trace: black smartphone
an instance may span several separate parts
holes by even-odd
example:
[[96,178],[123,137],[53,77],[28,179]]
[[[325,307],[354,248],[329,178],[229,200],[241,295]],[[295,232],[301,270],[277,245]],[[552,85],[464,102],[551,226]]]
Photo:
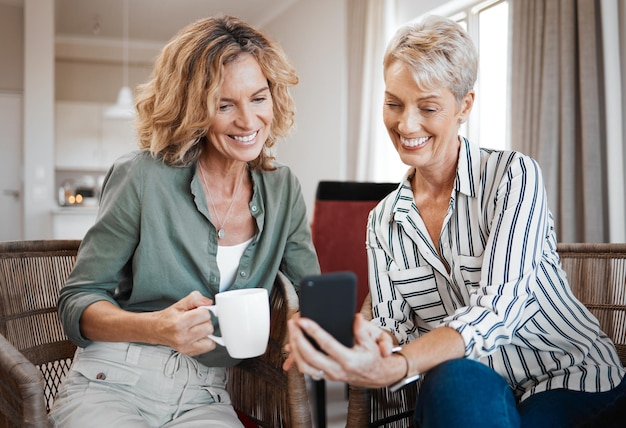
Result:
[[[312,319],[337,340],[345,346],[353,347],[353,322],[355,314],[357,287],[357,276],[351,271],[342,271],[304,277],[300,284],[300,304],[301,316]],[[320,349],[313,339],[309,338],[316,348]]]

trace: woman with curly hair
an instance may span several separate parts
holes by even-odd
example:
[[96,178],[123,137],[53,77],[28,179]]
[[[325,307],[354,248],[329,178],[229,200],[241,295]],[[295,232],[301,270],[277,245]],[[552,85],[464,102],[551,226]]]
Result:
[[296,285],[302,276],[320,272],[311,238],[300,184],[289,168],[275,161],[271,150],[278,139],[286,136],[294,124],[294,105],[288,89],[299,81],[283,51],[267,37],[237,18],[227,16],[202,19],[181,30],[161,52],[149,81],[138,87],[137,124],[140,150],[120,158],[109,170],[103,188],[97,221],[84,237],[73,272],[59,295],[59,313],[68,337],[79,346],[73,365],[56,398],[50,417],[54,425],[63,427],[158,426],[196,426],[199,420],[206,426],[241,426],[225,389],[227,368],[239,362],[207,336],[215,331],[208,311],[198,307],[212,304],[216,294],[225,290],[252,288],[271,289],[279,269]]

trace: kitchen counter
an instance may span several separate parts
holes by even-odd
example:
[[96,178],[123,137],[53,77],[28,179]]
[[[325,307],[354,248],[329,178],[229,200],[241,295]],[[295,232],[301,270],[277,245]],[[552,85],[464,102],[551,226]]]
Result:
[[92,215],[97,214],[99,207],[97,206],[60,206],[52,211],[53,215],[71,214]]
[[66,207],[59,207],[52,210],[53,230],[53,239],[82,239],[87,231],[95,222],[98,211],[98,206],[68,206]]

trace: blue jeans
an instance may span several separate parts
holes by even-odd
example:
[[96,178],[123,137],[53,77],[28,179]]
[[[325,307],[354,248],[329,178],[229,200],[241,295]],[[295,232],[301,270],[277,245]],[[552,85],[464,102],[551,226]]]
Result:
[[600,393],[589,393],[560,389],[537,393],[518,404],[512,390],[503,377],[484,364],[469,359],[458,359],[443,363],[431,370],[423,381],[417,401],[414,416],[415,426],[421,428],[450,428],[461,427],[465,428],[516,427],[531,428],[600,427],[605,428],[626,426],[626,378],[613,390]]

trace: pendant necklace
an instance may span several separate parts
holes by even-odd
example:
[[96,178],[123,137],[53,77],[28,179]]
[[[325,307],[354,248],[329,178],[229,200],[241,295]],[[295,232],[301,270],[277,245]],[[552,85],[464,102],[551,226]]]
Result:
[[212,208],[215,214],[217,222],[217,235],[219,239],[223,239],[226,235],[225,229],[225,225],[228,220],[228,217],[239,190],[241,184],[243,180],[244,172],[240,176],[234,192],[229,206],[226,212],[224,217],[224,221],[222,222],[217,211],[209,190],[209,187],[204,174],[202,165],[199,162],[199,167],[201,176],[205,186],[207,195]]

